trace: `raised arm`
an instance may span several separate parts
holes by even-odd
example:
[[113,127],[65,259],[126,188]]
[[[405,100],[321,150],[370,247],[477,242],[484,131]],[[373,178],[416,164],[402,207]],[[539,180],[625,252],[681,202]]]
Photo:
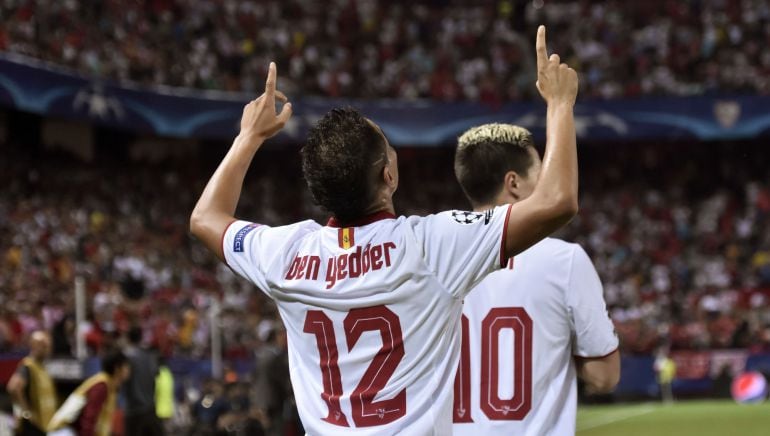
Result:
[[578,212],[578,174],[575,130],[573,112],[578,86],[577,73],[565,64],[561,64],[557,53],[547,57],[545,27],[541,25],[538,30],[536,45],[538,77],[537,87],[541,95],[547,102],[547,124],[546,128],[547,142],[540,176],[532,195],[511,207],[506,234],[505,256],[511,257],[529,247],[569,222]]
[[[255,154],[265,140],[273,136],[285,125],[292,113],[292,108],[285,95],[275,89],[277,77],[275,64],[271,61],[264,93],[244,107],[239,134],[235,139],[231,148],[207,184],[190,217],[190,231],[207,246],[221,260],[225,260],[221,245],[221,238],[228,225],[235,220],[234,213],[239,200],[245,175]],[[285,103],[281,112],[276,114],[275,99]]]

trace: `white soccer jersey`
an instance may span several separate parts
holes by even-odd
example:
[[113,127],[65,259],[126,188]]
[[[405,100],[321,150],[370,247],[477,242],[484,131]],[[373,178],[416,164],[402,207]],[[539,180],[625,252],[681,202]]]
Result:
[[275,301],[288,333],[290,374],[300,416],[308,435],[446,435],[452,432],[452,388],[460,348],[459,337],[462,300],[470,289],[489,273],[500,268],[509,205],[484,213],[449,211],[425,217],[396,217],[380,213],[352,227],[338,228],[333,220],[324,228],[311,220],[276,228],[240,221],[230,224],[222,239],[226,262],[236,272],[254,283]]
[[580,246],[555,239],[547,238],[510,260],[507,268],[489,275],[466,297],[462,320],[462,350],[455,382],[453,415],[455,435],[574,435],[577,404],[576,370],[573,356],[598,357],[607,355],[617,349],[618,341],[604,304],[601,282],[588,256]]

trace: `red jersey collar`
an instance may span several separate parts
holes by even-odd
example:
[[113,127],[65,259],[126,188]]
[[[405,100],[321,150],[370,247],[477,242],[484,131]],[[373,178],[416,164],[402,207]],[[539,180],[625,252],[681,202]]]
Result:
[[329,227],[339,228],[344,227],[355,227],[362,226],[386,219],[393,219],[397,217],[393,214],[383,210],[363,217],[359,219],[348,222],[343,223],[338,220],[334,217],[330,217],[326,225]]

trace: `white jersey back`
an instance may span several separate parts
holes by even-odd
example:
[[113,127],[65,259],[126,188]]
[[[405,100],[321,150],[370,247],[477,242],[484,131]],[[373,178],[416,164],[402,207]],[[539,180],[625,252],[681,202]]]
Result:
[[601,282],[585,251],[579,245],[549,238],[542,241],[510,260],[507,268],[491,274],[466,297],[463,312],[462,352],[455,382],[453,417],[455,435],[574,435],[577,403],[576,371],[573,356],[598,357],[607,355],[617,349],[618,341],[604,303]]
[[462,301],[467,292],[489,273],[500,268],[509,205],[485,213],[451,211],[425,217],[396,218],[382,213],[352,227],[338,228],[332,220],[325,228],[311,221],[275,228],[239,221],[230,225],[222,239],[227,264],[274,299],[287,330],[291,379],[300,415],[308,435],[396,435],[451,435],[452,386],[459,353],[459,331]]

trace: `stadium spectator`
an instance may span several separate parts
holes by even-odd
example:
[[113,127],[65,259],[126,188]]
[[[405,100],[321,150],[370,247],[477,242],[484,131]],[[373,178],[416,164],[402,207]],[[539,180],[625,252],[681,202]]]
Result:
[[669,356],[668,351],[663,347],[661,347],[656,356],[654,366],[655,371],[660,390],[661,398],[664,403],[669,404],[674,401],[672,386],[674,380],[676,376],[676,364],[673,359]]
[[254,406],[262,418],[265,434],[269,436],[279,436],[285,434],[285,428],[299,422],[289,376],[288,353],[286,332],[280,321],[275,321],[267,331],[264,345],[256,352],[255,367],[255,381],[253,385],[252,395]]
[[46,434],[47,427],[58,405],[56,388],[44,365],[51,353],[51,340],[48,334],[42,331],[35,331],[30,336],[29,343],[30,353],[22,360],[7,385],[7,389],[12,398],[14,405],[14,414],[17,418],[17,426],[15,434],[19,436],[38,436]]
[[166,359],[161,357],[158,361],[158,373],[155,380],[155,390],[154,395],[156,407],[156,415],[161,422],[162,428],[166,434],[175,434],[172,422],[176,408],[176,401],[174,397],[175,381],[172,373],[166,363]]
[[109,350],[101,360],[101,371],[83,382],[68,398],[55,414],[49,424],[49,431],[71,428],[79,436],[112,436],[113,416],[116,408],[118,392],[121,385],[129,378],[131,366],[127,358],[120,350]]
[[197,436],[206,436],[213,435],[216,431],[221,417],[225,415],[228,409],[228,404],[224,394],[224,387],[220,381],[216,380],[207,380],[204,384],[199,400],[195,402],[192,411],[192,415],[195,420],[196,424],[192,430],[192,435]]
[[129,361],[131,369],[129,377],[123,385],[123,392],[125,400],[125,426],[127,434],[131,435],[154,436],[159,436],[163,434],[163,429],[160,421],[156,413],[156,404],[155,400],[156,386],[155,382],[159,371],[156,357],[150,352],[142,347],[142,328],[134,325],[128,332],[127,338],[128,342],[124,352]]

